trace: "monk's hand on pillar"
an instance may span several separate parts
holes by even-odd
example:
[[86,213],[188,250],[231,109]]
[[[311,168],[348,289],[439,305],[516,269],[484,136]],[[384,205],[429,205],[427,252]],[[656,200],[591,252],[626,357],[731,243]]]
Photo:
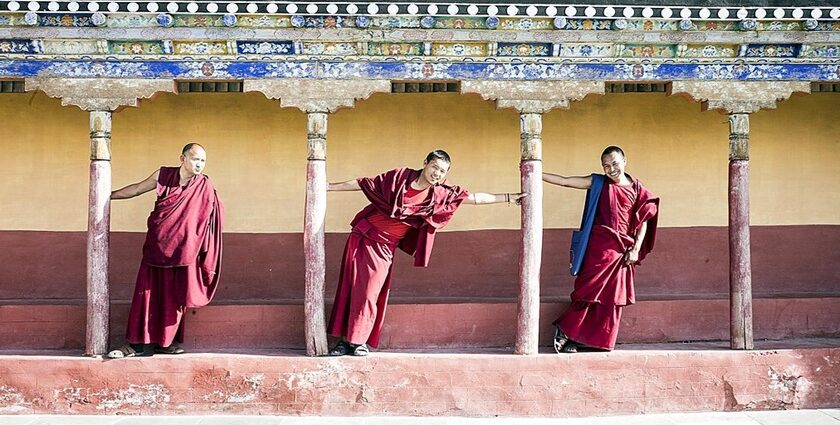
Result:
[[625,263],[628,265],[632,265],[638,262],[639,254],[639,250],[635,248],[632,248],[625,252],[624,257]]
[[515,203],[517,205],[521,205],[523,198],[524,198],[529,194],[525,193],[511,193],[510,195],[509,193],[510,201],[511,203]]

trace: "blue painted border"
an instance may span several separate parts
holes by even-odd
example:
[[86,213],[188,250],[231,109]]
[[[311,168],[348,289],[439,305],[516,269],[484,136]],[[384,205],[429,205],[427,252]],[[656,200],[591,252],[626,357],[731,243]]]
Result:
[[626,81],[717,80],[765,81],[784,80],[815,81],[840,81],[840,63],[750,63],[737,61],[728,63],[658,63],[636,62],[594,63],[521,63],[457,62],[449,63],[416,61],[408,62],[386,61],[357,62],[305,61],[268,61],[252,62],[187,60],[183,61],[98,61],[0,60],[0,78],[19,78],[39,76],[59,77],[156,78],[200,79],[287,78],[347,78],[431,80],[449,79],[454,80],[593,80]]

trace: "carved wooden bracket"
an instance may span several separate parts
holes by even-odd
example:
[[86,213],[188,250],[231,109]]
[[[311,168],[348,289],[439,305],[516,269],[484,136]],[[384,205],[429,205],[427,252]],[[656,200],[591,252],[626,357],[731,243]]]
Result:
[[320,112],[331,113],[343,107],[353,107],[356,99],[365,99],[376,92],[391,92],[391,84],[389,80],[330,80],[290,78],[288,79],[273,79],[245,80],[243,88],[245,92],[256,91],[261,92],[270,99],[280,99],[281,107],[294,107],[306,112]]
[[115,111],[124,106],[137,107],[141,98],[150,98],[158,92],[175,92],[175,80],[161,79],[126,79],[104,78],[27,78],[25,82],[25,91],[41,90],[51,97],[61,98],[63,106],[77,106],[86,111]]
[[522,113],[544,113],[556,108],[568,109],[571,101],[581,100],[589,94],[605,94],[605,83],[601,81],[462,81],[461,86],[462,93],[476,93],[486,100],[496,100],[498,108],[513,108]]
[[810,93],[810,81],[770,81],[766,82],[750,81],[674,81],[669,86],[669,95],[682,94],[702,103],[702,110],[718,110],[729,113],[752,113],[764,109],[774,109],[778,101],[787,99],[795,92]]

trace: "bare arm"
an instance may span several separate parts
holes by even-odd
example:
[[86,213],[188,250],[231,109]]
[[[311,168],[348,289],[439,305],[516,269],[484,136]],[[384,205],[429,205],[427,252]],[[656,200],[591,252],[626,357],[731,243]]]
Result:
[[135,197],[150,191],[156,188],[157,180],[159,176],[159,170],[157,170],[144,180],[124,187],[120,189],[111,192],[110,199],[127,199]]
[[522,198],[528,195],[527,194],[521,193],[505,193],[495,194],[478,192],[476,193],[470,193],[468,198],[462,202],[466,204],[482,204],[505,203],[513,203],[520,204]]
[[645,238],[648,223],[646,221],[641,224],[636,236],[634,244],[631,248],[625,255],[625,261],[628,265],[633,264],[637,262],[640,250]]
[[548,173],[543,172],[543,181],[551,184],[578,189],[590,189],[592,181],[592,176],[573,176],[567,177],[556,174]]
[[335,183],[329,183],[327,189],[329,191],[354,191],[361,190],[357,180],[353,179],[347,181]]

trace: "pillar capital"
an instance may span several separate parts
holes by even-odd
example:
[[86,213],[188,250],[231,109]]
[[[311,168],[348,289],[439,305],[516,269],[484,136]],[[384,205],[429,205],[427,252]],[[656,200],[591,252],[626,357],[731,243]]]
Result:
[[556,108],[568,109],[571,101],[581,100],[589,94],[605,94],[605,83],[601,81],[468,81],[461,82],[461,93],[476,93],[486,100],[495,100],[498,108],[513,108],[522,113],[544,113]]
[[61,98],[63,106],[76,106],[87,111],[115,111],[124,106],[137,107],[141,98],[149,98],[159,92],[175,92],[175,80],[161,79],[127,79],[105,78],[45,78],[38,77],[25,79],[25,91],[41,90],[51,97]]
[[391,92],[391,84],[389,80],[352,80],[318,79],[288,78],[284,79],[271,79],[245,80],[243,88],[245,92],[257,91],[263,93],[268,99],[280,99],[281,107],[294,107],[306,112],[321,112],[330,113],[344,107],[353,107],[356,100],[366,99],[376,92]]
[[798,92],[810,93],[810,82],[805,81],[675,81],[669,85],[669,95],[680,94],[701,102],[703,110],[717,110],[728,113],[752,113],[764,109],[774,109],[777,102],[789,98],[793,93]]

